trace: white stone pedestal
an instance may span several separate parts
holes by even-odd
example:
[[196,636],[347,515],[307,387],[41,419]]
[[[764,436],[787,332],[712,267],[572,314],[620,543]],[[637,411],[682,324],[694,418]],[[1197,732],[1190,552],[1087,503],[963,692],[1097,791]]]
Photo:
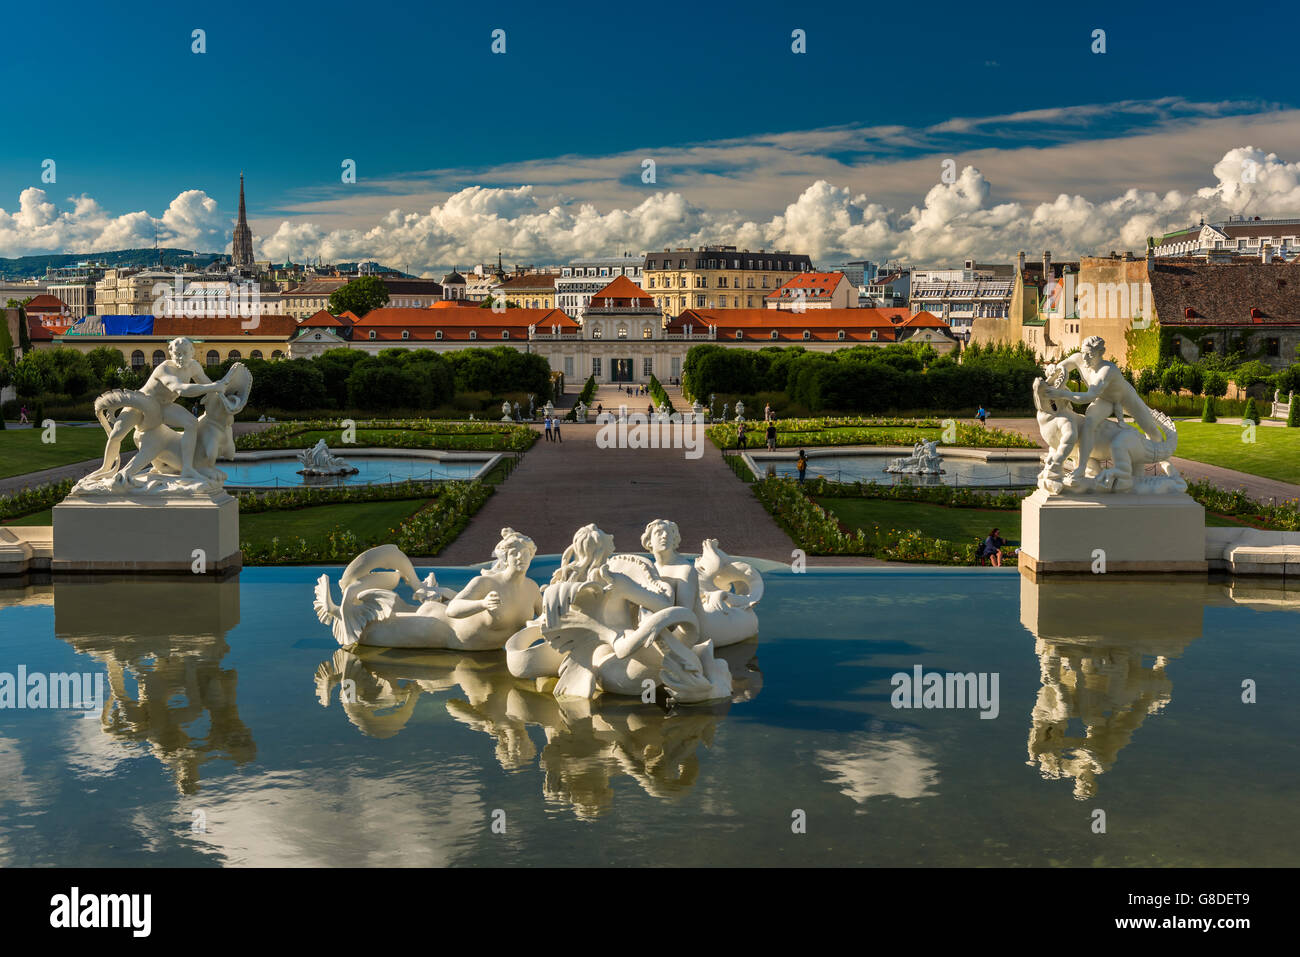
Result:
[[222,491],[215,493],[171,493],[131,496],[71,496],[53,508],[54,545],[51,572],[181,572],[195,575],[196,550],[201,550],[203,574],[220,574],[240,567],[238,503],[229,493]]
[[1153,495],[1134,494],[1051,495],[1039,489],[1023,501],[1020,567],[1032,576],[1060,573],[1093,573],[1099,550],[1104,554],[1105,573],[1138,573],[1207,572],[1204,508],[1185,494]]

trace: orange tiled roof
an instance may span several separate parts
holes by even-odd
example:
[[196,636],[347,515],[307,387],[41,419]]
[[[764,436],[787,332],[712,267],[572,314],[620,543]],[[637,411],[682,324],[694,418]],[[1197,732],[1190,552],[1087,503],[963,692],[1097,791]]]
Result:
[[625,276],[620,275],[592,296],[591,301],[592,305],[607,299],[612,299],[618,301],[631,301],[645,300],[648,307],[653,305],[653,296]]
[[[688,309],[670,321],[667,328],[669,333],[682,333],[688,324],[696,334],[711,325],[717,327],[717,340],[734,340],[738,331],[743,339],[771,341],[771,332],[777,332],[777,341],[804,341],[803,332],[808,331],[810,341],[863,341],[890,342],[899,340],[898,328],[905,326],[910,317],[906,310],[883,308],[840,308],[836,309],[812,309],[802,312],[766,309],[730,309],[724,310]],[[838,337],[842,330],[845,334],[843,340]]]
[[769,294],[766,298],[794,298],[793,290],[798,289],[806,290],[803,298],[811,300],[830,298],[841,281],[846,281],[843,272],[828,272],[824,273],[806,272],[795,276]]
[[67,305],[59,298],[51,294],[41,294],[34,297],[24,308],[29,312],[33,311],[42,312],[61,312],[67,310]]
[[301,327],[348,327],[351,323],[333,315],[326,310],[322,309],[303,320],[300,324]]
[[256,317],[175,317],[159,316],[154,319],[153,336],[185,336],[198,339],[239,337],[240,336],[289,338],[298,327],[298,322],[291,316],[264,314]]
[[366,338],[364,330],[386,328],[400,330],[409,329],[414,337],[415,329],[428,329],[477,328],[481,338],[488,329],[508,329],[526,335],[529,326],[534,325],[547,332],[551,326],[560,325],[566,332],[579,328],[577,323],[560,309],[541,309],[511,308],[499,313],[477,306],[456,305],[437,309],[423,308],[383,307],[371,311],[354,325],[362,331],[361,337]]

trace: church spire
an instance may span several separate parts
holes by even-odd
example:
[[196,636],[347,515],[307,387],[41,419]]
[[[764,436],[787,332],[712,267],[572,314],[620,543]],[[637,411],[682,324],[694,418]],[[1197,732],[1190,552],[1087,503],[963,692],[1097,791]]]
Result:
[[246,221],[246,213],[244,189],[244,175],[241,170],[238,220],[234,230],[232,242],[232,263],[237,268],[250,268],[253,264],[252,236],[251,231]]

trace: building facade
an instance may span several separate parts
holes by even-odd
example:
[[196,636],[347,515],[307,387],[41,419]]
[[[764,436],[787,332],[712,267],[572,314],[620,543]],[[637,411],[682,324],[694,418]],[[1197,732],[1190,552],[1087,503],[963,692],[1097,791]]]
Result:
[[642,287],[653,296],[656,304],[665,315],[674,317],[689,309],[732,309],[763,308],[766,296],[799,274],[812,269],[812,263],[807,255],[781,251],[752,251],[731,246],[717,245],[696,249],[682,248],[646,253]]
[[858,290],[842,272],[805,272],[791,279],[765,297],[765,306],[769,309],[785,309],[795,311],[810,309],[855,308],[858,304]]
[[1156,258],[1181,257],[1207,258],[1224,254],[1260,254],[1264,247],[1271,247],[1276,258],[1292,259],[1300,253],[1300,218],[1264,219],[1260,217],[1235,216],[1209,225],[1202,220],[1198,225],[1164,235],[1158,241],[1152,240],[1153,252]]
[[645,257],[626,254],[624,256],[573,260],[568,266],[562,267],[555,281],[556,307],[562,309],[571,317],[580,318],[592,297],[615,278],[625,276],[635,283],[641,284]]

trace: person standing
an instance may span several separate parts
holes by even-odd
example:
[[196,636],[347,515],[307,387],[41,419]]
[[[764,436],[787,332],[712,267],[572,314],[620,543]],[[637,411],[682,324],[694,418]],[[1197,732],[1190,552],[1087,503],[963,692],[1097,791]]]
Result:
[[558,415],[553,418],[552,428],[553,432],[553,441],[558,442],[562,442],[560,427],[561,423],[561,419]]
[[769,420],[766,429],[766,437],[767,449],[770,451],[776,451],[777,432],[774,420]]
[[737,446],[738,451],[746,448],[746,439],[747,427],[743,420],[738,427]]
[[804,483],[808,461],[805,450],[800,449],[796,460],[796,466],[798,473],[798,480],[800,484]]
[[20,417],[19,424],[29,424],[28,411],[25,405],[20,407]]
[[552,430],[551,419],[549,415],[544,417],[544,433],[546,441],[552,441]]

